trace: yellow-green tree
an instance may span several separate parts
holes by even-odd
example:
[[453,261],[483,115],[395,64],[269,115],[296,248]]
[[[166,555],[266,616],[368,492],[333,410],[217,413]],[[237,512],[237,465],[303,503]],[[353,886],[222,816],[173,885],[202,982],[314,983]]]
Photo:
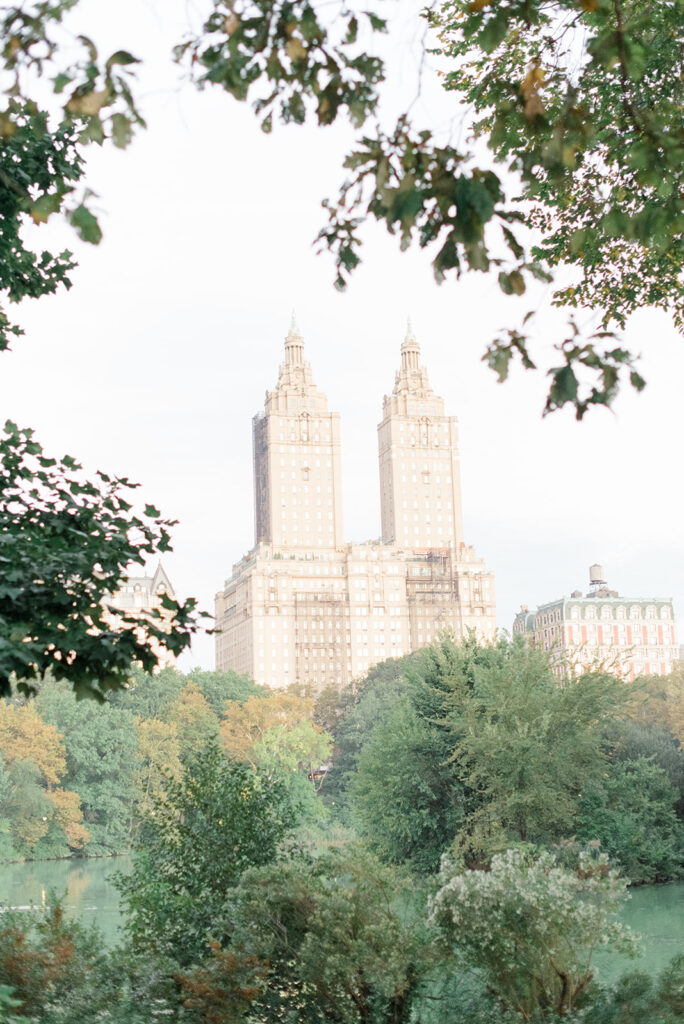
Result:
[[79,850],[88,842],[89,833],[82,823],[83,818],[79,794],[60,788],[59,783],[66,772],[67,766],[62,738],[55,726],[44,722],[33,704],[18,707],[3,701],[0,705],[0,755],[9,775],[9,784],[3,800],[3,810],[11,823],[12,838],[18,854],[34,852],[41,841],[48,844],[42,853],[54,853],[65,845],[74,850]]
[[635,718],[643,723],[664,727],[669,730],[680,745],[684,747],[684,663],[680,663],[678,667],[666,677],[654,676],[648,679],[644,688],[644,700],[635,708]]
[[181,755],[194,752],[205,747],[209,741],[218,737],[219,723],[209,703],[195,683],[188,682],[179,695],[177,700],[170,706],[165,716],[165,721],[176,726]]
[[252,760],[251,754],[256,746],[263,741],[268,731],[278,726],[286,733],[304,722],[312,723],[314,708],[314,700],[286,692],[274,692],[264,697],[251,697],[242,704],[228,701],[221,725],[221,741],[227,753],[239,759]]
[[138,813],[143,814],[148,810],[154,800],[163,794],[168,778],[178,779],[183,771],[180,758],[181,748],[176,722],[165,722],[154,718],[145,720],[137,718],[138,744],[138,769],[136,775],[136,783],[138,790]]
[[264,697],[251,697],[241,705],[236,702],[228,702],[221,726],[221,739],[225,750],[230,756],[248,763],[255,767],[267,768],[286,778],[293,798],[299,805],[305,818],[317,818],[323,809],[314,798],[315,787],[307,777],[312,777],[321,764],[330,758],[333,746],[333,738],[313,721],[314,700],[285,692],[274,692]]
[[44,723],[34,705],[29,705],[18,707],[3,701],[0,705],[0,748],[5,764],[9,765],[16,761],[32,761],[40,772],[47,788],[57,784],[66,771],[66,759],[61,737],[54,725]]

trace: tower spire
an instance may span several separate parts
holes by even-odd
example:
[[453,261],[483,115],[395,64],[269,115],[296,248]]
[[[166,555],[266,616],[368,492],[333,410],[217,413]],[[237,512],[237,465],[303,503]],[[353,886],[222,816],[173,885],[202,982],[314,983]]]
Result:
[[304,353],[303,339],[298,327],[296,318],[296,314],[293,308],[291,319],[290,327],[285,340],[285,344],[286,364],[290,366],[301,366],[304,362],[303,351]]
[[420,348],[413,331],[410,315],[407,319],[407,325],[405,338],[401,347],[402,367],[402,372],[410,373],[419,371],[420,367]]

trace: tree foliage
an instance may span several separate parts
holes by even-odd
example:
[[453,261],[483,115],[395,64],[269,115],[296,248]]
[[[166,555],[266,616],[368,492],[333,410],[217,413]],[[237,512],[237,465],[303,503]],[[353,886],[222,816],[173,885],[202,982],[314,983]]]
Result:
[[37,710],[44,719],[60,730],[66,755],[67,770],[64,780],[79,796],[83,809],[84,821],[89,833],[88,854],[93,855],[107,855],[125,850],[130,842],[132,813],[136,796],[136,759],[137,745],[136,724],[131,712],[112,709],[108,704],[99,705],[92,701],[78,701],[65,683],[52,683],[43,687],[36,700]]
[[66,770],[66,759],[62,738],[54,724],[43,721],[35,706],[20,706],[0,701],[0,745],[5,763],[10,764],[15,761],[32,761],[40,773],[46,785],[56,785]]
[[278,726],[288,731],[306,721],[311,721],[314,710],[314,700],[284,691],[249,697],[244,703],[230,702],[225,706],[221,728],[221,738],[223,746],[230,756],[249,760],[252,752],[257,745],[263,742],[268,732]]
[[682,873],[684,849],[682,823],[678,821],[675,809],[678,793],[670,783],[664,770],[643,757],[632,760],[624,760],[607,766],[601,777],[590,780],[584,788],[579,805],[577,836],[580,840],[599,840],[602,848],[620,867],[632,883],[650,883],[672,879]]
[[12,844],[4,851],[5,855],[45,857],[81,850],[91,837],[84,824],[80,794],[70,789],[64,789],[61,783],[68,781],[66,753],[63,738],[52,724],[43,721],[34,706],[17,706],[0,701],[0,762],[5,765],[4,782],[0,792],[0,815],[6,822]]
[[447,858],[439,875],[440,888],[431,904],[431,920],[441,928],[448,943],[467,965],[483,971],[488,985],[506,1006],[529,1022],[539,1012],[565,1016],[579,1001],[594,977],[591,962],[595,949],[610,943],[612,947],[632,956],[636,953],[636,942],[629,930],[613,919],[624,893],[626,883],[608,866],[607,857],[581,854],[574,871],[559,866],[548,852],[535,856],[513,849],[493,857],[489,870],[464,871],[461,865]]
[[558,290],[553,299],[558,304],[600,309],[604,326],[616,322],[623,326],[628,314],[646,304],[673,310],[678,326],[684,326],[684,293],[681,286],[684,140],[681,121],[682,59],[682,12],[679,3],[656,3],[649,0],[556,0],[549,2],[468,3],[463,0],[446,0],[433,16],[445,53],[457,66],[446,74],[446,88],[460,94],[474,110],[476,135],[484,136],[497,159],[519,174],[523,184],[522,198],[532,203],[528,216],[541,235],[534,252],[552,267],[563,263],[579,270],[578,284]]
[[[555,290],[555,304],[598,311],[603,326],[585,336],[572,316],[550,375],[546,412],[571,404],[580,419],[591,406],[611,404],[624,377],[638,390],[645,386],[632,354],[614,334],[634,310],[648,305],[671,310],[679,327],[683,325],[682,252],[684,138],[681,125],[683,11],[678,0],[443,0],[424,12],[445,65],[444,86],[462,99],[467,142],[458,145],[419,123],[410,107],[388,128],[377,119],[387,70],[376,45],[388,22],[379,13],[300,0],[251,0],[238,10],[231,0],[205,0],[198,27],[175,46],[174,57],[199,88],[214,86],[253,106],[263,129],[313,120],[322,128],[344,118],[361,133],[343,163],[347,176],[336,199],[325,202],[328,218],[318,237],[320,247],[334,253],[340,289],[361,260],[361,228],[368,218],[378,221],[407,248],[413,243],[430,252],[437,281],[471,270],[496,273],[502,293],[522,296],[531,280],[550,281],[557,267],[569,267],[575,277]],[[88,143],[127,145],[134,127],[143,124],[126,77],[137,59],[121,50],[102,61],[90,39],[75,36],[83,57],[66,65],[54,31],[78,0],[38,0],[5,7],[0,67],[9,83],[7,107],[1,114],[0,135],[9,162],[26,169],[0,180],[8,231],[10,276],[0,282],[12,300],[49,292],[70,279],[71,254],[37,256],[23,248],[20,228],[29,216],[39,224],[62,211],[85,240],[97,243],[101,231],[87,202],[73,197],[83,171],[81,148]],[[519,327],[507,327],[489,346],[483,358],[503,381],[513,359],[535,369],[528,330],[529,312]],[[53,80],[52,113],[31,94],[34,71]],[[486,138],[492,157],[481,154],[471,135]]]
[[[128,82],[131,66],[138,62],[130,53],[119,49],[103,61],[91,39],[74,33],[65,46],[64,19],[78,0],[35,0],[29,3],[3,5],[0,11],[0,80],[5,101],[0,114],[0,209],[4,229],[0,233],[0,290],[11,302],[54,292],[60,284],[70,288],[70,272],[75,265],[71,253],[34,252],[24,241],[26,224],[44,224],[53,214],[62,214],[84,241],[97,244],[103,235],[89,202],[94,194],[82,185],[84,170],[83,147],[90,143],[102,144],[107,137],[120,147],[128,145],[135,127],[144,123],[136,107]],[[22,333],[0,306],[0,351],[7,348],[11,337]]]
[[292,770],[303,768],[309,771],[329,756],[331,747],[330,738],[313,720],[315,701],[287,691],[278,691],[249,697],[245,702],[230,701],[226,704],[221,723],[221,741],[229,756],[244,759],[255,765],[269,763],[275,766]]
[[[64,857],[75,851],[90,857],[127,852],[135,841],[142,820],[167,793],[169,781],[180,782],[187,762],[218,738],[221,726],[220,712],[232,702],[238,705],[247,695],[258,694],[257,701],[275,698],[266,708],[281,707],[283,697],[232,673],[192,672],[186,675],[169,668],[151,677],[137,668],[122,689],[110,692],[102,705],[77,700],[67,682],[49,679],[40,684],[36,699],[28,702],[22,695],[0,701],[0,861],[37,857]],[[297,712],[289,721],[275,717],[242,760],[266,773],[278,776],[290,800],[311,823],[323,819],[327,812],[317,797],[317,784],[306,776],[329,756],[332,739],[310,720],[312,704],[295,699]]]
[[175,654],[186,648],[197,625],[194,599],[182,604],[165,595],[162,609],[151,612],[145,621],[117,612],[117,627],[113,628],[108,617],[107,601],[124,580],[131,563],[143,565],[150,556],[170,549],[170,528],[174,525],[149,504],[140,515],[135,513],[130,499],[136,484],[98,472],[96,482],[85,479],[77,462],[67,455],[60,460],[47,456],[29,429],[22,430],[8,420],[0,444],[0,696],[9,695],[11,679],[16,676],[18,691],[30,696],[49,670],[54,678],[68,680],[79,697],[90,696],[103,701],[105,692],[124,686],[133,660],[150,672],[156,667],[159,648]]
[[150,810],[153,801],[162,797],[165,792],[167,778],[178,779],[182,773],[181,750],[176,723],[152,719],[144,719],[138,718],[136,723],[138,743],[136,784],[140,798],[138,813],[143,816]]
[[406,857],[434,871],[441,854],[454,840],[474,865],[514,842],[529,841],[547,844],[572,835],[576,826],[578,801],[586,783],[602,774],[608,754],[604,728],[622,715],[630,687],[605,674],[587,675],[560,685],[545,654],[514,640],[481,645],[472,636],[459,644],[447,639],[415,658],[407,669],[400,709],[383,708],[353,758],[356,771],[351,787],[353,809],[364,834],[381,855],[396,863]]
[[374,731],[398,701],[405,697],[409,684],[406,675],[411,664],[425,656],[425,652],[417,652],[398,659],[389,659],[372,667],[365,678],[340,690],[335,687],[324,690],[317,698],[314,713],[314,721],[331,734],[334,740],[334,770],[328,774],[321,789],[322,796],[328,806],[335,809],[336,817],[347,825],[351,821],[349,812],[350,788],[356,774],[356,762],[360,752],[368,742]]
[[280,865],[249,869],[229,900],[227,910],[231,920],[234,945],[269,965],[265,988],[254,1004],[252,1014],[258,1020],[330,1021],[339,1024],[379,1024],[408,1022],[424,979],[440,956],[430,945],[418,900],[414,899],[409,882],[362,851],[354,848],[310,859],[302,858]]
[[474,794],[473,807],[458,841],[474,855],[507,846],[508,840],[546,842],[573,832],[579,798],[586,783],[599,776],[605,762],[603,724],[618,715],[629,688],[606,674],[590,674],[559,684],[544,653],[514,643],[502,667],[477,669],[472,686],[453,678],[448,716],[455,741],[453,756],[460,767],[463,779]]
[[191,755],[218,737],[218,723],[209,703],[195,683],[189,681],[180,693],[176,701],[168,707],[164,715],[166,721],[175,725],[182,755]]
[[432,873],[438,869],[441,855],[461,826],[466,812],[465,792],[456,766],[451,759],[448,732],[419,715],[407,701],[403,701],[379,723],[357,758],[357,773],[352,783],[352,796],[355,820],[365,841],[387,862],[408,865],[419,872]]
[[227,703],[221,726],[221,742],[228,755],[276,773],[285,779],[293,800],[299,805],[303,816],[311,821],[321,817],[322,807],[315,799],[316,784],[315,777],[319,769],[330,757],[333,745],[332,737],[313,721],[314,699],[301,697],[294,693],[282,691],[249,697],[243,704],[233,701]]
[[132,874],[118,879],[123,902],[130,916],[128,926],[131,939],[138,946],[171,953],[182,966],[201,959],[211,939],[225,945],[221,913],[227,890],[236,885],[242,873],[250,866],[268,864],[278,858],[282,844],[294,826],[296,815],[282,782],[265,772],[228,759],[216,744],[209,744],[189,762],[180,780],[168,779],[165,795],[154,800],[139,833]]
[[0,985],[8,985],[12,990],[20,1011],[36,1019],[52,999],[68,999],[70,991],[82,985],[94,963],[97,953],[97,934],[76,922],[65,922],[63,908],[58,901],[39,913],[38,918],[27,927],[26,915],[15,912],[3,913],[0,925]]

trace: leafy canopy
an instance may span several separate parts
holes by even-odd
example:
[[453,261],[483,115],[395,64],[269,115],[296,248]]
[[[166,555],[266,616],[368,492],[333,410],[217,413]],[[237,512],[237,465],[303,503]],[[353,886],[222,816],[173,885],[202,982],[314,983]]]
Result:
[[[13,302],[54,292],[60,284],[70,287],[69,274],[75,264],[68,250],[55,255],[46,251],[34,252],[22,238],[27,224],[44,225],[53,214],[62,214],[84,241],[97,244],[103,235],[89,203],[94,193],[81,185],[84,172],[83,147],[90,143],[102,144],[108,137],[119,148],[128,145],[135,127],[144,123],[135,105],[128,81],[130,66],[138,62],[129,52],[118,50],[102,61],[93,42],[84,35],[66,34],[62,22],[78,0],[35,0],[29,3],[3,5],[0,9],[0,85],[5,102],[0,108],[0,212],[3,227],[0,237],[0,290]],[[0,351],[7,348],[11,337],[23,332],[10,322],[0,307]]]
[[350,756],[349,787],[352,813],[359,829],[375,851],[389,862],[407,862],[419,870],[435,871],[441,855],[453,842],[472,865],[487,863],[492,855],[518,842],[554,843],[570,837],[576,831],[580,798],[588,782],[600,782],[609,754],[605,728],[623,717],[632,688],[607,674],[589,674],[560,684],[545,652],[528,648],[520,639],[480,645],[472,636],[459,644],[447,639],[406,661],[407,678],[393,707],[376,703],[372,688],[349,715],[350,731],[365,724],[364,705],[370,697],[371,724]]
[[254,1019],[347,1024],[409,1024],[424,977],[441,961],[424,924],[424,908],[408,879],[383,866],[362,849],[353,847],[310,858],[301,856],[283,864],[249,869],[231,895],[225,909],[232,923],[233,949],[247,952],[269,966],[263,990],[253,1007]]
[[125,479],[98,473],[94,482],[85,478],[78,463],[67,455],[60,460],[47,456],[31,431],[7,421],[0,442],[0,696],[9,695],[12,679],[16,676],[18,691],[30,696],[48,671],[57,680],[66,679],[79,697],[90,696],[102,701],[106,692],[124,686],[133,660],[150,672],[156,667],[159,648],[177,654],[186,647],[197,626],[194,599],[182,604],[165,595],[162,600],[163,610],[155,610],[143,621],[116,611],[117,627],[112,629],[107,606],[108,598],[122,585],[131,563],[144,565],[146,558],[170,549],[169,529],[174,525],[149,504],[137,515],[130,499],[136,486]]
[[151,798],[151,808],[144,818],[136,843],[132,874],[118,878],[123,902],[129,914],[128,929],[135,946],[171,954],[183,966],[194,962],[207,954],[209,939],[224,945],[228,936],[224,933],[221,913],[228,889],[234,887],[247,867],[269,864],[279,858],[283,842],[292,831],[297,816],[282,781],[269,773],[228,759],[216,743],[210,743],[189,762],[181,778],[167,777],[164,793]]
[[581,840],[599,840],[602,848],[619,866],[632,883],[639,884],[665,881],[681,875],[683,866],[683,829],[675,811],[675,805],[679,794],[670,783],[664,770],[643,756],[632,760],[624,760],[607,766],[601,777],[592,780],[585,786],[579,806],[577,837]]
[[64,782],[77,793],[83,806],[84,818],[90,837],[87,851],[90,856],[109,855],[127,849],[130,839],[132,810],[137,794],[135,785],[137,742],[135,719],[130,712],[112,707],[106,702],[99,706],[92,700],[78,700],[66,682],[43,685],[35,701],[36,709],[43,719],[57,728],[61,734],[66,755],[67,769]]
[[[550,281],[557,268],[570,268],[573,280],[555,289],[555,304],[598,311],[601,327],[585,336],[572,315],[550,376],[545,412],[570,404],[579,419],[593,406],[611,404],[625,376],[637,391],[645,385],[634,358],[615,334],[633,311],[646,305],[671,310],[679,328],[684,324],[682,258],[684,137],[681,121],[684,14],[678,0],[440,0],[425,12],[437,49],[447,63],[443,85],[464,99],[465,144],[458,145],[415,122],[409,107],[390,128],[376,122],[386,73],[375,39],[388,28],[378,13],[299,0],[250,0],[238,9],[231,0],[205,0],[198,25],[174,48],[174,58],[199,88],[214,86],[251,105],[267,133],[278,119],[286,125],[313,120],[323,127],[345,118],[361,133],[343,163],[347,175],[336,199],[324,202],[329,219],[318,235],[319,246],[334,255],[340,289],[361,260],[361,227],[374,218],[407,249],[412,243],[429,252],[437,281],[471,270],[496,273],[503,294],[521,296],[531,280]],[[85,192],[79,200],[73,193],[83,175],[82,146],[109,141],[124,148],[141,120],[127,77],[137,61],[128,51],[118,51],[103,61],[87,36],[74,37],[80,59],[66,61],[56,30],[79,0],[35,0],[4,8],[0,70],[7,82],[5,110],[0,112],[0,140],[8,168],[0,179],[0,207],[5,215],[8,268],[0,286],[12,301],[69,286],[70,254],[31,253],[21,242],[21,225],[63,212],[84,240],[97,243],[101,233]],[[508,327],[491,342],[483,358],[503,381],[513,359],[535,370],[529,333],[530,310],[519,327]],[[13,330],[2,313],[0,336],[4,346]],[[492,156],[480,153],[475,138],[485,138]],[[44,95],[48,76],[55,95]]]
[[629,693],[627,685],[605,674],[591,674],[559,684],[545,653],[513,643],[502,666],[477,668],[471,687],[458,678],[452,679],[447,716],[455,743],[453,757],[473,795],[472,809],[459,836],[460,845],[474,854],[491,852],[511,838],[544,842],[572,834],[580,796],[586,783],[601,773],[604,763],[603,725],[619,714]]
[[366,843],[388,863],[409,863],[414,870],[431,873],[438,869],[441,855],[462,825],[466,810],[466,792],[457,767],[452,760],[448,732],[419,715],[408,701],[403,700],[379,723],[357,757],[357,772],[352,781],[351,791],[354,820]]

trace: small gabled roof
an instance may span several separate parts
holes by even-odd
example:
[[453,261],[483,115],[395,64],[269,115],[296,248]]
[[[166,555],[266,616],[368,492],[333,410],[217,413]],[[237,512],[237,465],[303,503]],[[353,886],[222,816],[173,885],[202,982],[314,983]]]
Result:
[[161,561],[160,561],[152,578],[151,587],[151,592],[156,593],[161,585],[163,586],[169,595],[173,597],[175,595],[175,591],[162,565]]

